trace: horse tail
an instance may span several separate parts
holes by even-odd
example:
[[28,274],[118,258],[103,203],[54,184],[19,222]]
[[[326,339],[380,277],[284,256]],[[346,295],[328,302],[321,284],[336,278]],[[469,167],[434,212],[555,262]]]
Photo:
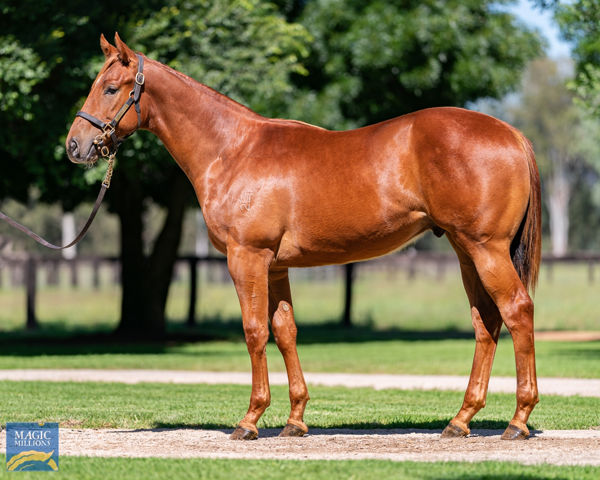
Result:
[[541,258],[541,238],[542,234],[541,223],[541,193],[539,173],[532,144],[522,133],[517,131],[516,134],[522,146],[528,162],[530,181],[530,189],[528,206],[517,233],[512,241],[510,251],[513,264],[524,286],[533,293],[537,283]]

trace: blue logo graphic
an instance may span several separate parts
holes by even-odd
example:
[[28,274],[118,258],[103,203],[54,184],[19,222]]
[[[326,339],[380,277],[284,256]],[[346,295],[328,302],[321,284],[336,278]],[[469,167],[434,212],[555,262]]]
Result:
[[6,423],[6,458],[8,471],[57,471],[59,454],[59,432],[58,423],[40,423]]

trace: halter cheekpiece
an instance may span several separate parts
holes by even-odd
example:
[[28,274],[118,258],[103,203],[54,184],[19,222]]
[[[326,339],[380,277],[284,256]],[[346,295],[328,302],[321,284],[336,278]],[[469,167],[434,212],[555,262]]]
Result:
[[[79,111],[76,115],[88,121],[97,128],[103,131],[94,139],[94,144],[103,157],[109,157],[115,154],[118,147],[124,138],[119,138],[116,134],[116,128],[121,120],[133,104],[137,115],[137,127],[139,128],[141,124],[141,115],[139,101],[145,81],[143,70],[144,60],[140,54],[136,54],[138,61],[138,70],[136,74],[134,88],[130,93],[128,99],[119,110],[113,119],[108,124],[95,117],[83,111]],[[107,143],[110,138],[110,147]]]

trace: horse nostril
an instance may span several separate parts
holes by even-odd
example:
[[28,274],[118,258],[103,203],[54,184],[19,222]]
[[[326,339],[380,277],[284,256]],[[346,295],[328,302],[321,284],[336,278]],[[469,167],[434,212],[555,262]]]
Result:
[[78,143],[76,139],[72,139],[69,144],[69,148],[70,152],[73,157],[79,157],[79,148]]

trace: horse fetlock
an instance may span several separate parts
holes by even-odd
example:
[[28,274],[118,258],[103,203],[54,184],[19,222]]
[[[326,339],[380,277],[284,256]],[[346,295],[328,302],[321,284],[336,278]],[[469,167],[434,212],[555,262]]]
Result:
[[270,394],[258,393],[260,394],[253,394],[251,397],[251,409],[257,413],[261,414],[269,407],[271,402],[271,398]]
[[474,398],[466,400],[465,401],[463,407],[465,409],[470,411],[474,414],[485,407],[486,405],[486,399],[484,398]]

